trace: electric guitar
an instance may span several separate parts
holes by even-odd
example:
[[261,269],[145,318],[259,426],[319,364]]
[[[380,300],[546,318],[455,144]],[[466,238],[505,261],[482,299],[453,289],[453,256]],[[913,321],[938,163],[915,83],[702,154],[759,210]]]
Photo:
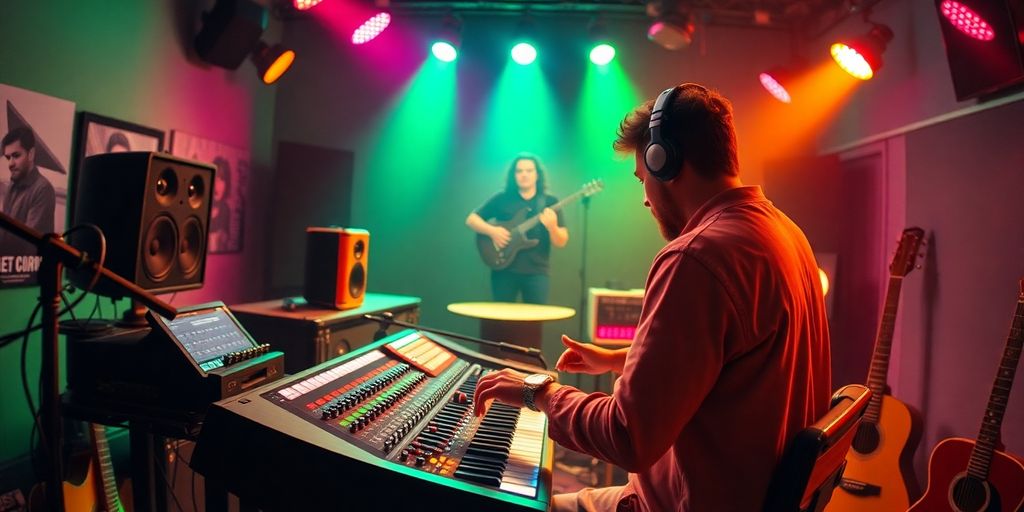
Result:
[[887,376],[898,302],[903,278],[913,270],[925,233],[921,228],[913,227],[904,230],[889,268],[890,274],[882,316],[877,335],[867,383],[872,395],[846,458],[847,464],[838,487],[825,509],[829,512],[880,511],[905,511],[920,491],[913,467],[913,455],[920,441],[921,421],[919,413],[901,401],[887,394]]
[[[117,486],[104,426],[99,424],[90,424],[90,436],[93,446],[93,452],[90,456],[84,478],[79,482],[63,482],[64,509],[69,512],[87,511],[96,512],[123,512],[127,509],[122,503]],[[45,503],[45,484],[40,484],[32,490],[30,500],[30,510],[52,510]],[[132,509],[128,503],[128,510]]]
[[[511,236],[508,244],[501,248],[497,247],[489,236],[478,234],[476,243],[479,253],[485,264],[496,270],[507,268],[515,258],[519,251],[535,247],[540,241],[527,238],[526,233],[538,224],[540,211],[527,219],[528,208],[524,208],[509,220],[505,221],[498,221],[494,219],[486,220],[492,225],[503,227],[508,230]],[[599,178],[586,183],[580,190],[548,207],[556,211],[576,200],[593,195],[603,190],[603,183]]]
[[1014,512],[1024,509],[1024,459],[997,449],[1001,435],[1001,424],[1024,342],[1024,279],[1021,279],[1017,306],[1009,334],[977,440],[961,438],[946,438],[935,447],[930,458],[928,472],[928,486],[923,497],[910,508],[909,512],[951,511],[960,512]]

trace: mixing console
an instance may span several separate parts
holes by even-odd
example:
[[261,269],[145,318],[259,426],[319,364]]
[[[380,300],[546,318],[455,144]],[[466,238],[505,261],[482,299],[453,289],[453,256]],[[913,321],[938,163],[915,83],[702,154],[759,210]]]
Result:
[[[300,505],[333,507],[340,503],[335,495],[322,493],[326,489],[346,490],[345,505],[363,503],[370,506],[385,498],[390,505],[421,504],[425,498],[441,499],[464,508],[495,510],[545,510],[550,497],[551,442],[547,439],[544,414],[495,403],[481,419],[473,415],[472,394],[479,376],[504,366],[503,362],[465,349],[438,336],[407,330],[301,373],[212,406],[207,415],[193,464],[201,473],[220,482],[241,497],[270,509]],[[517,369],[534,373],[539,369],[516,364]],[[358,491],[384,490],[384,496]]]

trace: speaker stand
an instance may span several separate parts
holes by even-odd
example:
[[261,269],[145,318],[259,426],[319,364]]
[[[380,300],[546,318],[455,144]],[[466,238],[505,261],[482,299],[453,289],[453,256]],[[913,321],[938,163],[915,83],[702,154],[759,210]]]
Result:
[[123,313],[121,319],[116,322],[116,325],[120,327],[133,328],[144,327],[149,326],[145,316],[148,309],[145,305],[139,302],[135,299],[131,299],[130,307]]

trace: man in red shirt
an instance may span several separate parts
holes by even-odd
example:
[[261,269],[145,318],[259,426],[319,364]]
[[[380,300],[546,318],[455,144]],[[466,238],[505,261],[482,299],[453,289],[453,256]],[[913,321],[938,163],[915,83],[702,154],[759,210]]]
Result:
[[567,348],[556,365],[562,371],[591,373],[620,372],[613,394],[583,392],[536,375],[529,376],[507,369],[481,377],[473,400],[480,414],[491,399],[545,411],[552,440],[615,464],[630,472],[628,485],[553,496],[552,510],[760,511],[772,473],[786,445],[798,431],[826,414],[831,390],[828,328],[816,264],[802,230],[765,198],[759,187],[744,187],[739,178],[731,105],[722,95],[695,84],[682,84],[637,108],[622,121],[614,148],[636,153],[636,177],[642,182],[645,206],[649,208],[668,244],[657,254],[650,269],[637,333],[630,349],[610,351],[562,337]]

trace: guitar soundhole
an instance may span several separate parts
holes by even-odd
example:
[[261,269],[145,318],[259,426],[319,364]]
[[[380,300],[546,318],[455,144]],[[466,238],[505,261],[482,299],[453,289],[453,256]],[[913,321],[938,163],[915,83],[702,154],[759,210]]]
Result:
[[858,453],[863,454],[869,454],[873,452],[878,448],[880,440],[880,434],[876,424],[862,422],[859,427],[852,444],[852,448]]
[[980,512],[987,509],[987,505],[989,501],[989,489],[985,481],[963,474],[960,478],[956,479],[951,487],[950,492],[949,499],[955,510],[962,512]]

